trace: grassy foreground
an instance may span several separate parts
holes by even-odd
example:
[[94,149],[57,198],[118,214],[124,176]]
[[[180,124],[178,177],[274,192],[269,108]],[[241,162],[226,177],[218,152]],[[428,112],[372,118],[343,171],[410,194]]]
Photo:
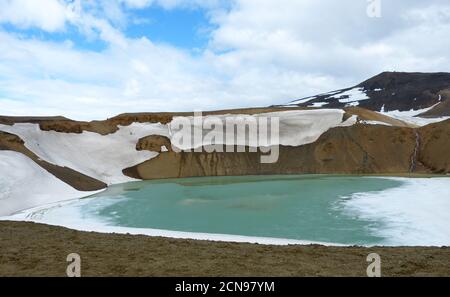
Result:
[[142,236],[81,232],[64,228],[24,222],[0,222],[0,276],[65,276],[67,254],[78,253],[81,257],[81,268],[82,276],[362,276],[366,276],[367,263],[366,258],[369,253],[377,253],[382,257],[382,276],[450,276],[450,248],[421,247],[395,248],[378,247],[372,248],[350,247],[300,246],[271,246],[251,244],[199,241]]

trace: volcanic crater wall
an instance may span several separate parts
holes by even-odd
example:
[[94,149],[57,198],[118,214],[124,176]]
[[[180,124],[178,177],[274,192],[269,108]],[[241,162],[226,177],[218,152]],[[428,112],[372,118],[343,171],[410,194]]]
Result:
[[357,125],[333,128],[324,133],[316,142],[301,146],[280,146],[280,154],[278,162],[271,164],[264,164],[260,163],[261,152],[255,153],[246,151],[233,153],[217,152],[210,153],[202,152],[184,152],[176,153],[172,151],[164,152],[152,159],[124,170],[124,174],[136,178],[146,179],[238,175],[284,174],[322,173],[345,174],[386,174],[431,173],[441,174],[450,172],[449,163],[449,154],[443,151],[450,149],[450,121],[418,129],[403,127],[394,127],[379,125]]

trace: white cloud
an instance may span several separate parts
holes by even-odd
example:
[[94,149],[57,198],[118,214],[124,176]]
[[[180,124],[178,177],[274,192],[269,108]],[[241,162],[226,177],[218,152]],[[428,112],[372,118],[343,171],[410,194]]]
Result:
[[[213,49],[227,51],[218,57],[219,62],[230,74],[243,69],[260,69],[262,73],[269,73],[273,67],[284,73],[292,71],[298,75],[306,75],[331,76],[341,83],[355,83],[372,75],[385,70],[412,71],[444,71],[449,68],[448,39],[443,36],[450,33],[449,20],[445,13],[450,6],[448,2],[439,0],[431,1],[383,1],[382,18],[378,19],[369,18],[366,13],[367,1],[351,0],[324,0],[320,1],[312,0],[295,1],[285,0],[274,1],[266,0],[237,0],[235,6],[229,13],[221,15],[213,20],[219,28],[213,32],[210,44]],[[417,11],[422,11],[418,18]]]
[[[211,109],[244,106],[264,106],[286,102],[293,99],[352,85],[384,70],[411,71],[447,71],[450,67],[449,40],[450,26],[450,5],[447,1],[435,0],[428,1],[410,0],[382,1],[382,19],[373,19],[366,16],[367,0],[298,0],[237,0],[226,3],[226,9],[221,6],[222,1],[176,0],[118,0],[86,4],[76,0],[65,8],[64,20],[87,36],[104,40],[109,45],[101,52],[82,51],[69,42],[57,43],[26,38],[0,31],[0,114],[62,114],[76,118],[102,118],[123,112],[144,111]],[[137,9],[156,4],[167,9],[201,7],[207,10],[214,27],[207,48],[195,54],[168,45],[156,44],[146,38],[130,39],[122,31],[130,15],[126,8]],[[54,28],[64,29],[63,22]],[[27,14],[29,20],[33,14]]]
[[4,22],[8,22],[19,27],[24,28],[36,27],[51,32],[63,30],[68,12],[65,4],[57,0],[0,0],[0,23]]

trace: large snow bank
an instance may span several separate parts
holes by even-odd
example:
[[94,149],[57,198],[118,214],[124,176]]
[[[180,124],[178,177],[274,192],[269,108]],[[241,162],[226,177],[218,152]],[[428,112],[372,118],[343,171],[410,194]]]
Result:
[[21,153],[10,151],[0,151],[0,215],[7,215],[17,211],[41,205],[69,199],[77,198],[89,195],[96,192],[81,192],[74,189],[52,175]]
[[[356,118],[353,117],[342,123],[344,111],[340,109],[322,109],[320,110],[298,110],[278,112],[265,113],[254,115],[258,123],[262,117],[268,118],[267,122],[271,122],[270,118],[279,118],[279,138],[268,136],[269,145],[298,146],[314,142],[325,132],[331,128],[341,126],[348,126],[356,123]],[[224,126],[227,121],[240,125],[244,125],[249,116],[242,114],[227,114],[216,116],[203,116],[203,123],[212,123],[211,119],[214,117],[219,119]],[[179,144],[179,147],[184,150],[212,144],[211,139],[203,137],[199,139],[192,139],[192,143],[185,143]],[[262,143],[257,143],[253,142],[248,138],[248,132],[244,135],[238,135],[235,144],[244,146],[245,145],[256,146]],[[174,124],[178,117],[175,117],[173,122],[169,123],[172,136],[178,133],[186,132],[187,134],[182,136],[188,138],[190,131],[177,129]],[[201,136],[201,122],[195,124],[192,117],[187,117],[193,125],[192,131],[197,130]],[[224,138],[215,139],[216,144],[234,144],[229,142]],[[204,134],[208,134],[211,130],[202,129]]]

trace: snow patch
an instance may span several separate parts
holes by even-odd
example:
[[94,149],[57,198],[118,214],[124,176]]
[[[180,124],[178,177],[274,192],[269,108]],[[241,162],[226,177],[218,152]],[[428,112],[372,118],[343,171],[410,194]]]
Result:
[[354,101],[356,102],[353,102],[346,104],[346,107],[354,107],[359,106],[359,101]]
[[[365,92],[363,88],[354,88],[349,90],[331,97],[329,98],[335,98],[339,99],[339,103],[349,103],[361,101],[370,99]],[[349,97],[347,98],[343,98],[341,97]],[[338,98],[342,98],[343,99],[340,99]]]
[[391,124],[379,121],[378,121],[363,120],[359,122],[362,124],[373,125],[379,125],[392,126]]
[[310,107],[319,108],[324,106],[325,105],[330,104],[327,102],[316,102],[312,103],[312,104],[307,107]]
[[[370,99],[364,91],[364,88],[360,87],[344,91],[340,90],[326,93],[322,94],[316,96],[308,97],[295,101],[291,102],[288,106],[299,104],[303,104],[308,102],[319,97],[325,97],[324,100],[337,99],[341,103],[348,103],[347,106],[355,106],[359,105],[359,101],[366,100]],[[324,102],[311,103],[311,107],[320,107],[328,103]]]
[[377,222],[381,221],[384,225],[370,230],[374,235],[386,238],[386,245],[431,246],[439,246],[450,245],[450,178],[390,178],[401,181],[405,184],[399,187],[377,192],[356,193],[342,200],[341,205],[350,216],[356,216],[361,219]]
[[[287,106],[297,105],[299,104],[303,104],[315,99],[316,99],[319,97],[325,97],[337,94],[341,92],[341,90],[336,90],[338,91],[333,91],[325,93],[320,94],[315,96],[306,97],[301,99],[290,102]],[[325,98],[325,100],[327,99],[329,98]]]
[[397,110],[396,111],[380,112],[383,114],[388,116],[405,122],[414,125],[418,126],[422,126],[443,121],[450,119],[450,117],[446,117],[428,118],[419,117],[417,116],[428,111],[432,109],[440,103],[438,103],[430,107],[418,110],[401,111]]

